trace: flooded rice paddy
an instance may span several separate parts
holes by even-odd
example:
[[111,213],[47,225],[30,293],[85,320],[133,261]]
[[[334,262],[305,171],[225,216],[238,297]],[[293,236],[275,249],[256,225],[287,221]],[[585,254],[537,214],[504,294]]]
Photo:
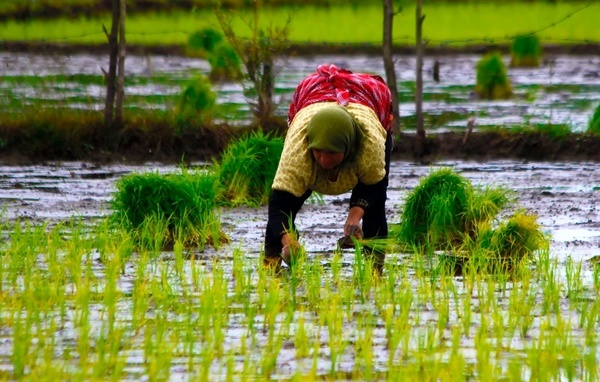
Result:
[[[99,165],[81,162],[47,163],[28,166],[0,165],[3,240],[0,253],[0,379],[93,380],[432,380],[595,380],[600,373],[600,266],[594,265],[600,254],[600,164],[591,162],[444,161],[433,166],[452,166],[476,185],[500,185],[516,192],[519,207],[537,215],[539,223],[551,239],[549,250],[541,253],[522,280],[502,280],[474,275],[458,277],[437,273],[434,261],[406,253],[388,253],[383,275],[377,279],[366,275],[354,250],[336,251],[350,194],[305,204],[297,220],[307,255],[299,269],[272,276],[259,262],[267,207],[220,209],[220,220],[232,242],[215,249],[185,251],[180,248],[152,254],[135,252],[124,238],[97,229],[111,212],[110,203],[117,179],[133,172],[177,172],[179,168],[152,162],[142,165]],[[477,55],[430,57],[425,61],[425,113],[443,117],[431,130],[462,129],[470,117],[479,125],[566,124],[574,131],[584,131],[594,108],[600,101],[600,58],[596,56],[547,56],[541,68],[508,70],[516,95],[512,100],[495,102],[477,100],[473,93]],[[0,53],[0,110],[13,110],[21,104],[102,109],[104,94],[101,69],[107,67],[106,57],[78,54],[66,56]],[[133,56],[127,57],[127,107],[171,109],[184,83],[196,74],[210,72],[206,60],[179,57]],[[383,75],[382,59],[372,56],[333,56],[295,57],[278,63],[277,85],[278,113],[284,115],[292,91],[300,79],[322,62]],[[405,197],[433,167],[398,160],[392,164],[387,209],[390,223],[397,223]],[[223,83],[214,85],[227,122],[245,121],[249,109],[240,84]],[[414,58],[399,56],[395,60],[401,94],[401,115],[413,116]],[[435,59],[441,62],[441,82],[431,80],[430,71]]]
[[[536,215],[545,232],[551,236],[550,250],[532,267],[528,282],[434,275],[429,267],[416,262],[412,254],[389,253],[385,270],[379,281],[367,281],[356,266],[355,251],[336,252],[336,241],[340,236],[350,194],[331,197],[304,206],[297,220],[308,255],[301,276],[290,272],[278,277],[265,274],[259,259],[267,207],[220,209],[221,220],[231,244],[183,254],[170,250],[150,259],[134,252],[116,274],[111,262],[92,244],[73,261],[67,244],[62,265],[44,253],[36,254],[30,267],[42,273],[48,292],[30,292],[37,271],[30,272],[15,265],[3,264],[0,294],[0,377],[11,379],[43,372],[63,379],[178,380],[334,379],[339,380],[399,380],[427,377],[440,380],[482,380],[488,378],[594,380],[598,374],[600,272],[592,260],[600,254],[600,165],[596,163],[494,162],[439,162],[435,166],[452,166],[475,185],[502,185],[517,192],[519,206]],[[158,171],[164,173],[180,171],[175,167],[152,163],[141,166],[89,164],[76,162],[1,167],[0,193],[6,230],[17,220],[51,224],[79,217],[90,227],[111,213],[109,204],[117,179],[132,172]],[[397,223],[404,199],[432,167],[409,162],[393,162],[387,203],[390,223]],[[54,265],[79,276],[57,284],[51,273]],[[43,305],[52,299],[54,287],[64,293],[54,307]],[[27,304],[27,295],[41,305],[35,308]],[[15,281],[8,270],[21,269]],[[92,295],[86,301],[81,293]],[[117,348],[106,345],[116,341]]]
[[[585,131],[594,109],[600,102],[600,58],[596,55],[547,55],[539,68],[508,68],[508,73],[515,95],[511,100],[490,102],[478,99],[473,91],[476,76],[475,67],[480,55],[454,55],[441,57],[429,56],[424,60],[424,112],[431,117],[429,130],[464,129],[468,119],[474,118],[477,126],[503,126],[510,127],[541,124],[563,124],[573,131]],[[20,104],[37,104],[43,107],[64,106],[99,110],[103,109],[105,90],[102,73],[108,66],[107,57],[84,54],[60,55],[39,55],[27,53],[0,53],[0,110],[11,109]],[[185,83],[199,74],[209,74],[210,66],[207,60],[174,56],[131,56],[126,59],[126,108],[172,109]],[[282,59],[276,63],[276,102],[280,105],[276,113],[284,116],[292,93],[301,78],[314,71],[318,64],[331,63],[357,71],[366,71],[384,76],[382,58],[374,56],[315,55]],[[214,87],[222,110],[217,120],[232,123],[244,123],[250,116],[247,100],[243,94],[243,85],[236,83],[215,83]],[[405,128],[415,128],[409,121],[414,117],[415,58],[408,56],[396,56],[395,62],[400,98],[400,111],[405,120]],[[433,81],[432,70],[435,61],[440,62],[440,82]]]

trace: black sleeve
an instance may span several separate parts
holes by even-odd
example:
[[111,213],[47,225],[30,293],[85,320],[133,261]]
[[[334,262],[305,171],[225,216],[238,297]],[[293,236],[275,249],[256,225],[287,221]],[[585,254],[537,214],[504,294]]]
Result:
[[352,191],[350,202],[350,208],[357,206],[361,207],[366,212],[377,201],[385,200],[387,197],[387,189],[389,181],[389,171],[391,159],[391,154],[393,146],[393,136],[391,131],[388,131],[387,134],[385,146],[385,175],[383,179],[377,183],[369,185],[359,182]]
[[294,223],[296,215],[306,200],[311,195],[311,190],[307,191],[304,195],[297,197],[288,192],[279,190],[273,190],[269,198],[268,215],[268,226],[272,233],[279,238],[281,238],[285,232],[294,231],[295,229]]
[[350,200],[350,208],[358,206],[364,209],[362,210],[368,211],[369,207],[374,204],[378,199],[386,198],[387,192],[388,179],[387,174],[382,180],[375,184],[371,185],[366,185],[360,182],[353,188]]

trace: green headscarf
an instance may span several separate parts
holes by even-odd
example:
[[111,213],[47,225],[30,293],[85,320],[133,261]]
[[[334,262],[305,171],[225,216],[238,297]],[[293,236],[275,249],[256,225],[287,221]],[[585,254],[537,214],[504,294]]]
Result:
[[334,105],[320,110],[312,117],[307,126],[307,139],[309,149],[315,149],[332,152],[344,152],[344,161],[352,158],[357,148],[359,139],[360,127],[348,112],[341,106]]

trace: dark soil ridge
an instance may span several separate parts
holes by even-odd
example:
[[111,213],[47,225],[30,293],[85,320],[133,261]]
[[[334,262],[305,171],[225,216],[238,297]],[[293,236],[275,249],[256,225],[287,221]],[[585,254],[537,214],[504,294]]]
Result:
[[[85,44],[20,41],[0,41],[0,51],[9,52],[26,52],[53,55],[81,54],[109,55],[109,49],[107,44]],[[313,43],[291,43],[283,53],[284,55],[299,56],[309,56],[325,54],[348,55],[364,54],[371,55],[381,55],[383,49],[381,45],[369,43],[341,44]],[[510,44],[470,44],[465,46],[435,45],[430,45],[425,48],[425,55],[485,54],[489,52],[498,51],[504,53],[510,53]],[[591,55],[600,54],[600,43],[590,43],[576,44],[544,44],[542,48],[545,55]],[[127,54],[142,55],[153,55],[186,56],[186,49],[184,45],[167,45],[157,46],[135,45],[127,45]],[[392,53],[398,55],[414,55],[416,51],[413,45],[393,45]]]
[[[473,132],[466,138],[464,132],[454,132],[434,133],[427,135],[421,152],[417,152],[416,134],[409,132],[397,134],[392,159],[431,163],[441,160],[467,160],[484,161],[506,159],[530,161],[569,162],[600,162],[600,136],[588,134],[572,134],[560,137],[552,137],[545,133],[527,132],[489,131],[485,132]],[[143,136],[129,137],[121,142],[116,150],[108,150],[99,143],[95,148],[91,145],[81,145],[76,149],[65,148],[58,151],[29,151],[22,145],[12,145],[0,149],[0,164],[9,165],[19,165],[34,164],[50,161],[84,161],[102,164],[115,163],[133,163],[155,162],[176,164],[217,160],[230,141],[239,137],[249,129],[226,130],[228,129],[207,129],[183,136],[149,139]]]

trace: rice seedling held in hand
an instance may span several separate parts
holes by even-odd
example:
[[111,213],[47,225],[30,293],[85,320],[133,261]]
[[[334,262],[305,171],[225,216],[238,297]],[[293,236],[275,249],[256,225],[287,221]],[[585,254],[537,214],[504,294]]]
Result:
[[[135,174],[123,177],[117,183],[117,190],[111,203],[114,212],[111,218],[116,224],[130,233],[138,245],[144,248],[153,247],[152,241],[156,240],[164,247],[172,245],[178,239],[186,247],[197,246],[201,249],[207,244],[217,247],[227,239],[221,231],[220,221],[215,213],[216,199],[219,192],[218,178],[211,172],[191,174],[182,169],[182,174],[161,175],[157,173]],[[147,232],[154,232],[147,237]]]
[[219,202],[225,205],[232,206],[246,205],[251,206],[263,205],[267,202],[283,148],[283,139],[258,131],[247,134],[229,144],[221,157],[220,162],[214,164],[224,192],[220,195]]

